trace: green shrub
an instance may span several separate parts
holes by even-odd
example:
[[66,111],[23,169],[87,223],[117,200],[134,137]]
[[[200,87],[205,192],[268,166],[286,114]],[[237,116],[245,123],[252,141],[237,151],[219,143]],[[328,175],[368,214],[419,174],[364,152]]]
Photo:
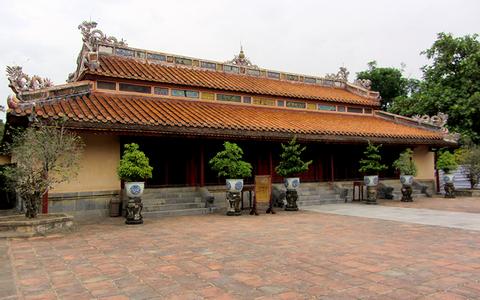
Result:
[[445,150],[440,153],[437,159],[437,168],[442,170],[447,174],[457,169],[458,165],[454,154],[450,153],[450,152]]
[[120,161],[117,171],[119,178],[127,182],[144,181],[144,180],[152,177],[152,173],[153,169],[149,164],[149,160],[143,152],[139,150],[139,145],[135,143],[125,144],[125,149],[121,160]]
[[216,154],[209,162],[212,169],[218,173],[218,177],[221,177],[231,179],[239,179],[251,176],[252,168],[251,164],[242,160],[243,155],[243,151],[236,143],[224,142],[224,149]]
[[408,147],[405,151],[400,154],[399,158],[395,161],[394,160],[393,166],[396,170],[400,171],[401,175],[409,175],[416,176],[417,172],[417,168],[413,160],[413,151],[409,148]]
[[283,151],[280,156],[280,161],[279,165],[275,169],[276,173],[283,177],[289,177],[294,176],[307,171],[312,161],[304,162],[301,158],[301,153],[307,148],[302,146],[296,142],[296,137],[293,137],[291,141],[287,145],[281,144]]
[[360,167],[359,171],[367,175],[376,175],[380,172],[387,169],[386,165],[381,164],[381,157],[380,152],[381,144],[376,146],[369,141],[364,154],[365,158],[360,160]]

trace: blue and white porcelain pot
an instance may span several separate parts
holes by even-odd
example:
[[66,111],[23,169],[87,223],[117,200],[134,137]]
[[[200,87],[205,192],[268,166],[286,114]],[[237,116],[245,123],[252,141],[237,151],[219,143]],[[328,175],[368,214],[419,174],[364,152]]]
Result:
[[443,177],[444,182],[447,183],[454,183],[455,176],[453,175],[455,174],[444,174]]
[[413,183],[413,179],[415,178],[411,175],[400,175],[400,183],[401,181],[402,185],[407,186],[411,186]]
[[243,179],[226,179],[226,188],[228,192],[241,192],[243,188]]
[[135,197],[141,197],[144,191],[144,182],[125,182],[125,189],[128,197],[134,198]]
[[379,181],[378,176],[379,175],[373,175],[369,176],[364,176],[364,184],[367,186],[377,186]]
[[294,177],[290,178],[285,178],[284,184],[288,191],[289,190],[295,190],[299,187],[300,183],[300,179],[297,177]]

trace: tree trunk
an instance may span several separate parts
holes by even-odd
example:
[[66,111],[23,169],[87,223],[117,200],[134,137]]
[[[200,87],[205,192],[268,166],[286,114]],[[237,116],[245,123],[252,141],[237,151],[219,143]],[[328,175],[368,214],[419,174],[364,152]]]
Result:
[[25,216],[28,218],[36,218],[38,213],[38,209],[40,201],[40,194],[38,193],[33,193],[35,194],[24,195],[23,198],[25,202],[25,207],[26,211],[25,212]]

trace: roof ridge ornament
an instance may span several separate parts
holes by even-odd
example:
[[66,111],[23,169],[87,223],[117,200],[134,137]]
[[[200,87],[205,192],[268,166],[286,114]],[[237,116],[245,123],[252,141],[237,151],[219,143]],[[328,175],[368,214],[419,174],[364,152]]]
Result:
[[19,95],[20,93],[25,92],[33,91],[46,88],[53,86],[53,82],[48,78],[43,78],[37,75],[31,77],[23,72],[23,68],[20,66],[7,66],[6,69],[7,78],[9,81],[9,86],[15,94],[15,95]]
[[371,85],[372,83],[370,79],[357,79],[354,81],[354,85],[356,85],[366,89],[369,90],[371,89]]
[[94,21],[84,21],[77,27],[81,32],[83,37],[82,39],[84,43],[90,51],[96,51],[99,44],[107,44],[115,46],[129,46],[123,38],[119,41],[116,37],[112,36],[108,36],[98,29],[96,29],[98,23]]
[[250,67],[255,68],[260,68],[256,65],[252,64],[250,60],[246,57],[244,52],[243,50],[243,46],[241,46],[240,49],[240,51],[238,55],[235,55],[233,59],[225,62],[226,64],[230,64],[238,66]]
[[329,80],[333,80],[345,82],[348,82],[348,77],[350,73],[347,69],[346,67],[340,67],[338,72],[336,74],[334,73],[326,74],[325,79]]

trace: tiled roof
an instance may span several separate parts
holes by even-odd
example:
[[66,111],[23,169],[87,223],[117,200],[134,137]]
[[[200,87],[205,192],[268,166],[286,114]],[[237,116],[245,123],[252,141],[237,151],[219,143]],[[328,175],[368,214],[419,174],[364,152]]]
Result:
[[[89,95],[59,100],[58,102],[48,103],[37,102],[36,111],[37,115],[46,118],[67,116],[71,122],[82,128],[118,130],[127,131],[145,131],[155,134],[175,133],[179,134],[256,137],[263,138],[285,138],[294,134],[305,139],[318,140],[364,140],[369,137],[394,143],[413,142],[432,144],[442,143],[443,137],[441,133],[417,127],[400,124],[372,115],[357,115],[301,110],[296,110],[194,100],[180,100],[141,96],[130,96],[95,92]],[[10,114],[24,116],[30,114],[30,110],[17,108]]]
[[95,70],[86,69],[86,74],[93,74],[111,77],[150,81],[164,83],[184,85],[204,88],[215,89],[244,93],[249,93],[265,95],[317,100],[374,106],[378,106],[379,102],[375,99],[360,96],[341,88],[328,87],[311,84],[272,79],[214,71],[183,67],[169,66],[137,59],[127,58],[117,56],[101,55],[99,59],[99,67]]

